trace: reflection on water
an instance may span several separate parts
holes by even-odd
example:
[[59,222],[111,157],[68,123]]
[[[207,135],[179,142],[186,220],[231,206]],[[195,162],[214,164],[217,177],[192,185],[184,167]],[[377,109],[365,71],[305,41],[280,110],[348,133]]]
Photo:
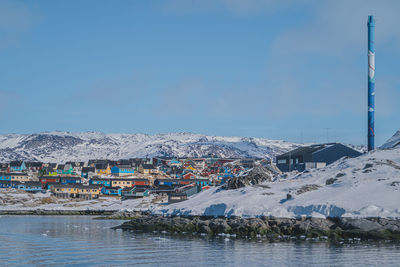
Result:
[[370,265],[399,266],[400,246],[393,244],[386,245],[377,243],[339,246],[321,242],[317,243],[306,242],[300,243],[270,243],[222,238],[209,239],[194,237],[183,237],[154,234],[138,234],[109,229],[113,226],[119,225],[122,221],[94,220],[86,216],[1,216],[0,221],[0,251],[1,265],[91,265],[102,266],[117,265],[180,266],[290,266],[363,266]]

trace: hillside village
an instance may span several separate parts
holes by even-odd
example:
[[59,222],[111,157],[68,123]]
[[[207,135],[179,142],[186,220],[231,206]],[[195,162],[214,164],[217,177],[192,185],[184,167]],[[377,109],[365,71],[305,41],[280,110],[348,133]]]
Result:
[[278,173],[292,171],[304,171],[309,169],[320,168],[330,164],[343,157],[358,157],[361,153],[349,147],[336,143],[326,143],[301,147],[277,156],[274,162],[266,159],[254,158],[221,158],[210,156],[195,158],[169,158],[163,157],[122,159],[117,161],[93,159],[86,162],[69,161],[64,163],[50,163],[23,161],[14,161],[0,164],[0,189],[5,190],[21,190],[29,193],[46,192],[59,199],[80,200],[89,200],[108,197],[123,200],[157,196],[160,202],[170,204],[186,200],[191,196],[214,186],[225,184],[230,178],[245,175],[256,166],[273,166]]
[[12,189],[22,190],[30,193],[49,192],[58,198],[66,199],[89,200],[101,197],[111,197],[125,199],[146,197],[152,194],[167,197],[169,203],[185,200],[190,196],[208,188],[225,182],[229,178],[244,172],[264,160],[258,159],[225,159],[209,157],[202,158],[174,158],[170,159],[164,158],[146,158],[124,159],[116,161],[110,160],[91,160],[84,162],[51,163],[16,161],[1,164],[0,181],[0,186],[3,190]]

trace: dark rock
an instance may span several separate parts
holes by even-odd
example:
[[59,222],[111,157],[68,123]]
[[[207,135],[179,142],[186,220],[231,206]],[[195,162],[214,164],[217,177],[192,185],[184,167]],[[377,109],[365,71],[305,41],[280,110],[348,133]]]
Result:
[[374,167],[373,166],[373,164],[371,163],[367,163],[364,167],[363,169],[365,170],[366,169]]
[[327,179],[325,184],[328,185],[330,185],[334,183],[339,179],[336,178],[331,178]]
[[274,178],[275,173],[268,168],[266,168],[262,166],[258,166],[256,167],[255,167],[243,176],[234,177],[228,180],[227,184],[227,188],[230,189],[235,189],[244,187],[250,185],[257,185],[263,182],[268,181],[272,181],[273,176]]
[[[200,233],[210,235],[217,235],[223,233],[235,234],[238,237],[250,237],[254,238],[260,235],[266,236],[271,241],[279,239],[279,236],[291,236],[296,238],[303,237],[301,238],[327,237],[331,240],[340,242],[341,240],[351,238],[359,238],[363,240],[375,239],[376,240],[388,239],[395,240],[400,240],[400,220],[393,219],[373,218],[344,218],[338,217],[326,219],[322,218],[300,217],[296,219],[292,218],[276,218],[272,217],[252,218],[242,218],[238,217],[228,218],[183,217],[169,217],[146,215],[141,215],[141,217],[135,218],[130,221],[124,223],[116,228],[128,230],[144,231],[148,232],[157,231],[166,231],[170,233]],[[290,240],[289,237],[284,240]]]
[[307,184],[309,185],[304,185],[296,191],[296,194],[299,195],[304,193],[307,192],[319,189],[321,186],[314,184]]

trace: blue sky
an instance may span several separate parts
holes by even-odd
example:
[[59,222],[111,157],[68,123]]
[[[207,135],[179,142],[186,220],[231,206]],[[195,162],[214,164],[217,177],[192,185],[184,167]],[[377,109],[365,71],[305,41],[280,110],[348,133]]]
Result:
[[184,131],[216,135],[250,136],[308,142],[342,141],[347,143],[366,144],[367,122],[367,15],[376,15],[376,144],[381,144],[400,128],[400,48],[400,1],[345,0],[331,1],[226,0],[66,1],[0,1],[0,128],[0,133],[27,133],[58,130],[67,131],[100,131],[110,133],[152,133]]

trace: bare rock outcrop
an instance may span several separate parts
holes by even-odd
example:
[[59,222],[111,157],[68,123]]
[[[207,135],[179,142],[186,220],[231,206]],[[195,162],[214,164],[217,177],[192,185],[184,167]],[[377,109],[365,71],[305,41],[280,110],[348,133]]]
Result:
[[229,179],[227,183],[227,189],[235,189],[240,188],[251,185],[255,185],[268,181],[272,181],[273,177],[280,172],[278,171],[280,170],[273,169],[273,167],[268,168],[261,166],[256,166],[243,175]]

